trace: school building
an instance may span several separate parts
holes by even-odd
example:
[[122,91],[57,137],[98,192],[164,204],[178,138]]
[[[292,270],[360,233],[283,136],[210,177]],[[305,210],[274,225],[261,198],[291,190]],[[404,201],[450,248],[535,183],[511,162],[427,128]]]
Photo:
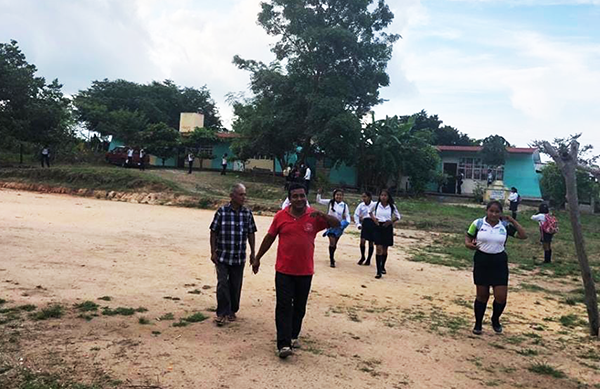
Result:
[[[490,167],[483,165],[479,154],[482,149],[482,146],[437,146],[441,159],[439,168],[448,178],[446,183],[441,189],[442,193],[457,194],[457,178],[461,172],[464,176],[462,187],[462,194],[472,194],[478,185],[485,186],[487,181],[487,177]],[[539,181],[540,177],[539,170],[541,163],[539,152],[536,148],[518,148],[508,147],[504,165],[491,169],[494,179],[503,181],[507,188],[516,187],[523,198],[536,199],[542,199]]]

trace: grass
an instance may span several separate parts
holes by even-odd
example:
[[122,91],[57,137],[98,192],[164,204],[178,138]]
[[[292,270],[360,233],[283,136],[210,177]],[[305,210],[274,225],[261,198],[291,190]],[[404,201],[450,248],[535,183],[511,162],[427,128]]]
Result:
[[87,301],[77,304],[73,305],[78,311],[83,312],[88,312],[97,311],[99,307],[99,305],[92,301]]
[[190,294],[194,294],[198,295],[202,293],[201,292],[199,289],[195,289],[191,291],[186,292]]
[[138,323],[142,325],[148,325],[150,324],[150,320],[148,318],[144,317],[140,317],[138,320]]
[[102,314],[102,315],[109,316],[117,316],[115,315],[129,316],[133,315],[136,311],[134,308],[120,307],[113,309],[112,309],[108,307],[103,307]]
[[113,299],[109,296],[101,296],[103,297],[99,297],[98,300],[109,301],[110,301]]
[[59,318],[63,316],[64,312],[64,308],[59,304],[55,304],[47,307],[36,313],[32,313],[30,317],[34,320],[38,321],[42,320],[46,320],[54,318]]
[[547,375],[555,378],[562,379],[568,377],[565,373],[558,369],[553,367],[545,362],[535,362],[528,367],[529,371],[542,375]]
[[33,389],[96,389],[114,387],[121,385],[121,381],[111,379],[104,375],[98,379],[92,384],[84,384],[57,374],[50,374],[50,373],[34,371],[24,367],[16,368],[16,374],[11,374],[10,381],[5,387],[2,375],[0,375],[0,387],[4,388]]
[[179,321],[172,324],[173,327],[184,327],[192,323],[202,322],[203,321],[209,318],[207,316],[200,312],[198,312],[184,318],[181,318]]
[[173,314],[174,313],[167,313],[159,317],[159,320],[164,320],[168,321],[170,320],[174,320],[175,318]]
[[586,322],[580,319],[577,315],[573,314],[567,314],[569,315],[564,315],[559,318],[559,322],[564,326],[566,327],[573,328],[582,325],[586,325]]
[[135,191],[176,192],[185,192],[182,188],[176,183],[151,174],[145,174],[141,171],[110,166],[79,165],[75,166],[63,165],[53,167],[49,169],[25,168],[9,168],[0,170],[0,181],[8,181],[27,182],[68,187],[78,189],[84,189],[131,192]]

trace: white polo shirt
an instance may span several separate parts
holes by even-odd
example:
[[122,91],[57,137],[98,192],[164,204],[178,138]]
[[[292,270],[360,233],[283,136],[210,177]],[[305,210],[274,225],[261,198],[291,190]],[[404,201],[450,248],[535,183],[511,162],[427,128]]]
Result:
[[346,203],[342,201],[338,203],[334,201],[333,208],[330,205],[329,207],[330,201],[329,199],[322,199],[320,194],[318,194],[316,199],[318,203],[328,206],[328,215],[336,217],[340,221],[346,220],[349,224],[351,223],[350,210]]
[[492,226],[487,222],[487,218],[482,218],[474,221],[470,226],[467,232],[468,235],[476,239],[476,246],[478,250],[488,254],[496,254],[501,253],[505,250],[505,246],[508,236],[514,236],[516,232],[516,228],[508,223],[500,221],[494,226]]
[[390,204],[384,206],[378,201],[373,208],[373,212],[375,217],[377,221],[383,223],[392,220],[392,215],[394,215],[398,221],[401,219],[401,216],[396,205],[394,208],[393,213]]
[[304,178],[304,180],[308,180],[307,181],[311,180],[311,172],[310,168],[307,167],[306,170]]
[[371,201],[368,205],[363,202],[360,203],[356,209],[354,215],[354,219],[356,226],[360,228],[362,224],[362,220],[366,219],[370,219],[370,214],[373,210],[375,206],[375,202]]

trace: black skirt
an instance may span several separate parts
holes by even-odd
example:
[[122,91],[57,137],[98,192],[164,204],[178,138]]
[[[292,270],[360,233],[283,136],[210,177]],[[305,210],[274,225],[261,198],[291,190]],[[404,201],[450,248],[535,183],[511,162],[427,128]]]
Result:
[[374,224],[374,241],[375,245],[385,246],[388,247],[393,246],[393,226],[391,225],[384,228],[383,224],[377,225]]
[[361,233],[360,235],[361,239],[364,239],[368,241],[373,242],[375,241],[375,230],[376,226],[372,219],[370,218],[365,218],[362,222]]
[[496,254],[488,254],[478,250],[474,254],[474,263],[473,276],[475,285],[486,286],[507,286],[508,284],[509,273],[508,264],[508,257],[506,251]]

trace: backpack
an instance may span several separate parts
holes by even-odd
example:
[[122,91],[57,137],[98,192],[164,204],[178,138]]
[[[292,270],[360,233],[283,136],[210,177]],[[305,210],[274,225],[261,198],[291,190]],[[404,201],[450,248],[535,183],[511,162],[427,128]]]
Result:
[[559,229],[557,220],[555,216],[548,214],[546,214],[545,221],[542,223],[541,228],[542,231],[547,234],[553,234],[557,233]]
[[[484,218],[478,218],[476,222],[476,226],[477,232],[480,230],[483,225],[484,221]],[[504,220],[501,220],[500,222],[506,229],[510,223]]]

